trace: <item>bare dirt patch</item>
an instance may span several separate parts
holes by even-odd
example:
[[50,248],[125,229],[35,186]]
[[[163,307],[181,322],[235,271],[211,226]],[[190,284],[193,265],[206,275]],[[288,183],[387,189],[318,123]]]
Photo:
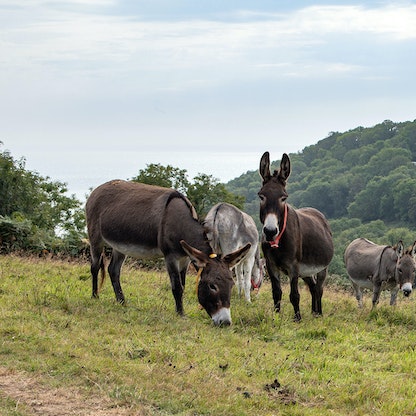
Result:
[[75,416],[79,415],[86,416],[139,416],[148,414],[145,410],[141,410],[136,407],[134,409],[123,406],[119,406],[106,396],[92,395],[87,396],[81,390],[64,388],[51,388],[39,377],[29,375],[24,373],[11,371],[0,367],[0,395],[13,399],[16,403],[16,409],[28,415],[57,416]]

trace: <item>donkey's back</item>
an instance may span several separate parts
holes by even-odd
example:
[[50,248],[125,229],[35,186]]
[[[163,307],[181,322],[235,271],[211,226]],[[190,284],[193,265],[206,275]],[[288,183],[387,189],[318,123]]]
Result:
[[[180,195],[176,190],[166,188],[119,180],[113,180],[96,188],[88,199],[86,205],[86,214],[92,255],[99,256],[104,245],[107,245],[124,254],[137,258],[161,256],[160,243],[160,235],[166,207],[169,201]],[[184,205],[185,211],[184,215],[189,216],[188,202]]]

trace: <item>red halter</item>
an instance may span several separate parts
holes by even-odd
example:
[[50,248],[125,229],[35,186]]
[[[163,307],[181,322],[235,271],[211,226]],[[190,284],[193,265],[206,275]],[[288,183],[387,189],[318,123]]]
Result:
[[288,211],[287,204],[285,204],[284,212],[283,225],[279,233],[274,240],[270,242],[271,247],[274,248],[278,248],[280,240],[286,228],[287,220],[287,215]]

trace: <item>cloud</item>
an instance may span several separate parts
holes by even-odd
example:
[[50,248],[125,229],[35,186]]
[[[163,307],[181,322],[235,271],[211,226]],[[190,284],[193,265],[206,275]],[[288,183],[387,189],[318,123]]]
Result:
[[[313,100],[316,94],[333,94],[341,97],[364,82],[387,80],[396,67],[385,70],[390,60],[398,61],[407,56],[408,46],[416,37],[416,8],[413,4],[375,7],[340,5],[336,6],[318,5],[277,13],[273,10],[261,12],[246,10],[217,14],[207,13],[208,19],[201,19],[201,14],[181,19],[176,15],[174,20],[147,18],[137,12],[118,8],[119,2],[109,0],[25,1],[2,2],[0,20],[3,30],[0,46],[0,86],[8,102],[0,101],[0,107],[8,108],[14,100],[16,113],[21,108],[30,107],[34,119],[39,118],[38,112],[43,111],[43,119],[54,113],[56,121],[75,110],[82,123],[87,117],[94,121],[104,116],[113,123],[110,114],[116,114],[122,124],[137,111],[145,117],[150,113],[169,118],[174,126],[178,115],[199,111],[200,120],[209,119],[209,111],[217,114],[239,108],[243,114],[249,114],[254,104],[261,108],[286,105],[287,100]],[[345,91],[326,88],[328,84],[341,78]],[[276,104],[278,95],[286,100],[284,104]],[[226,125],[228,115],[221,115],[223,122],[220,127]],[[323,80],[327,84],[324,88],[314,82]],[[95,120],[93,111],[98,111],[99,116]],[[314,80],[313,84],[306,85],[307,80]]]
[[64,2],[73,6],[67,10],[58,2],[31,2],[32,7],[25,9],[16,9],[12,12],[15,18],[12,24],[6,15],[2,20],[6,29],[1,47],[3,59],[7,56],[7,63],[18,65],[29,63],[35,65],[43,64],[47,65],[79,61],[86,70],[94,64],[105,63],[113,70],[117,64],[128,63],[134,69],[157,70],[167,65],[171,68],[183,69],[211,67],[226,64],[234,66],[248,61],[253,57],[267,65],[266,56],[279,56],[279,52],[286,53],[291,49],[293,54],[302,53],[310,46],[331,42],[331,37],[352,34],[381,36],[385,42],[416,39],[416,6],[411,5],[399,7],[387,6],[369,9],[359,6],[313,6],[285,14],[263,13],[261,19],[258,13],[245,13],[252,18],[241,21],[223,21],[192,19],[181,21],[141,21],[139,16],[112,16],[99,11],[112,1],[100,1],[96,13],[73,7],[79,5],[90,6],[96,2],[79,0]]

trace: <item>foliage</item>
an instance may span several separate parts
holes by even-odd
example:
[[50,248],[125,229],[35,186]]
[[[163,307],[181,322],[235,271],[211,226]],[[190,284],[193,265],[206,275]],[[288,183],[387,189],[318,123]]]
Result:
[[36,173],[25,170],[25,160],[14,160],[8,151],[2,151],[0,155],[0,250],[9,252],[19,250],[38,252],[44,249],[52,250],[59,247],[58,238],[64,239],[69,235],[77,235],[79,241],[85,230],[85,218],[79,201],[73,196],[66,196],[67,189],[65,184],[42,177]]
[[[100,299],[90,299],[89,268],[87,264],[27,259],[0,255],[0,368],[11,373],[18,372],[44,382],[43,391],[76,391],[63,414],[75,413],[94,414],[83,405],[104,399],[109,413],[161,415],[173,414],[190,415],[351,415],[410,415],[415,413],[414,388],[416,380],[413,368],[416,339],[416,302],[411,298],[399,297],[397,307],[388,306],[388,294],[383,294],[378,308],[372,312],[370,296],[364,298],[364,309],[360,310],[352,293],[325,288],[323,300],[324,317],[315,319],[310,313],[310,294],[303,284],[300,289],[303,321],[297,324],[292,321],[293,310],[288,299],[289,286],[284,283],[282,312],[278,315],[273,312],[270,282],[266,282],[250,305],[233,292],[232,301],[233,326],[224,328],[214,328],[205,312],[198,309],[193,276],[189,276],[184,296],[185,318],[177,317],[166,271],[152,272],[125,267],[123,273],[128,298],[126,307],[116,304],[110,283],[104,286]],[[0,409],[18,409],[26,416],[24,400],[7,398],[0,394]],[[25,405],[47,406],[35,390]],[[33,384],[22,382],[24,390],[33,388]],[[53,401],[59,400],[59,394],[54,394]]]
[[[399,236],[407,246],[416,239],[416,121],[400,123],[386,121],[370,128],[359,127],[343,133],[331,132],[328,137],[296,154],[290,154],[292,170],[288,183],[289,203],[296,207],[312,206],[323,212],[331,222],[335,246],[335,255],[330,267],[331,272],[345,276],[345,268],[343,262],[343,252],[346,246],[352,239],[362,236],[383,244],[395,244]],[[257,193],[262,185],[257,171],[251,171],[227,183],[227,190],[246,197],[245,211],[252,215],[260,229],[259,208]],[[275,169],[279,167],[280,161],[275,161],[271,163]]]
[[146,169],[141,169],[137,175],[137,176],[132,178],[133,181],[145,183],[150,185],[154,185],[163,187],[176,189],[180,192],[186,194],[190,184],[188,179],[186,170],[173,167],[171,165],[163,166],[159,164],[148,164]]
[[227,202],[233,204],[242,210],[245,197],[233,194],[227,190],[224,184],[220,183],[210,175],[200,174],[194,178],[194,183],[190,185],[187,191],[187,196],[192,202],[200,218],[204,218],[212,206],[219,202]]
[[[321,140],[316,144],[305,148],[299,154],[291,154],[292,172],[288,182],[288,189],[291,204],[297,207],[312,206],[322,211],[328,218],[333,219],[344,217],[357,218],[364,222],[380,219],[388,223],[396,222],[406,226],[416,226],[416,147],[416,122],[394,123],[390,121],[386,121],[371,128],[359,127],[344,133],[332,133],[325,139]],[[229,182],[226,189],[246,197],[246,209],[257,197],[257,192],[260,187],[260,180],[257,172],[251,171]],[[277,169],[280,162],[276,161],[271,163]]]
[[157,164],[149,164],[146,169],[140,170],[137,176],[132,179],[134,181],[154,185],[176,189],[186,195],[192,203],[199,217],[204,218],[210,208],[218,202],[228,202],[233,204],[242,209],[245,197],[234,194],[227,190],[224,184],[221,183],[211,175],[207,175],[201,173],[195,177],[193,183],[188,179],[186,170],[181,170],[170,165],[164,166]]

